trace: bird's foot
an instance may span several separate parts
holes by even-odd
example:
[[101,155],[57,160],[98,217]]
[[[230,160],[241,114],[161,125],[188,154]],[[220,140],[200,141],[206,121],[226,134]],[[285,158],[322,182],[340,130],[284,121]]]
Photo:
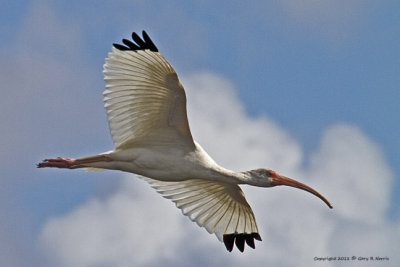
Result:
[[51,159],[45,159],[41,162],[37,164],[37,168],[52,167],[58,168],[62,168],[73,169],[79,167],[75,164],[74,164],[76,160],[71,158],[65,158],[57,157],[59,158]]

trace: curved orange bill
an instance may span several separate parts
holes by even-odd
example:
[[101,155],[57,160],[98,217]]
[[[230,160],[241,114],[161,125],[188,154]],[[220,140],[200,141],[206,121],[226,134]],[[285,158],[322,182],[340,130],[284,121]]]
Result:
[[302,183],[287,177],[283,176],[278,176],[274,178],[273,179],[271,185],[272,186],[284,185],[293,187],[301,189],[311,193],[319,198],[323,201],[328,205],[328,207],[332,209],[333,207],[329,201],[314,189]]

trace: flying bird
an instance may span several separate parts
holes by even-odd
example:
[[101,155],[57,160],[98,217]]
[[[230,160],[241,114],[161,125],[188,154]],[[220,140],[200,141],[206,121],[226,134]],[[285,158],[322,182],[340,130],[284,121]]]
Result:
[[159,193],[164,197],[172,200],[181,211],[185,215],[212,234],[225,244],[227,250],[232,251],[234,244],[243,253],[246,244],[254,249],[255,245],[254,240],[261,240],[254,214],[239,185],[244,184],[261,187],[272,187],[280,185],[290,186],[310,192],[332,207],[329,201],[314,189],[302,183],[279,174],[275,170],[261,168],[242,172],[234,172],[218,165],[193,138],[188,123],[185,91],[174,69],[163,56],[145,31],[142,31],[142,38],[136,33],[132,33],[132,40],[123,39],[121,44],[115,44],[105,60],[103,73],[105,77],[106,89],[103,93],[107,116],[115,150],[96,155],[74,159],[70,158],[59,158],[45,159],[37,165],[38,168],[51,167],[72,169],[83,168],[89,171],[96,171],[110,169],[133,173],[150,184]]

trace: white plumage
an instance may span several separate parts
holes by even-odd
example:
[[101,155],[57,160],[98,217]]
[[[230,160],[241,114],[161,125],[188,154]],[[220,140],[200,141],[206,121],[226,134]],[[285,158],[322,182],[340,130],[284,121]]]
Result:
[[175,71],[158,50],[147,34],[143,30],[143,39],[133,32],[132,37],[134,42],[123,39],[125,45],[115,44],[105,61],[104,72],[106,88],[103,94],[110,130],[116,150],[93,156],[75,159],[63,158],[45,159],[37,167],[78,168],[85,168],[89,170],[100,170],[109,169],[120,170],[137,174],[154,188],[164,197],[172,200],[183,213],[210,233],[214,233],[220,241],[224,242],[227,249],[231,251],[235,243],[240,251],[244,250],[245,243],[254,248],[254,239],[261,240],[254,215],[238,184],[247,184],[264,187],[270,187],[278,185],[286,185],[305,190],[319,197],[332,209],[330,202],[313,189],[301,183],[281,175],[270,169],[259,169],[242,172],[233,172],[220,166],[193,140],[187,119],[185,91]]
[[142,142],[143,138],[158,142],[184,141],[189,145],[193,143],[187,120],[186,109],[186,98],[184,89],[179,80],[176,73],[172,67],[159,52],[154,52],[149,50],[129,51],[122,51],[114,48],[106,60],[103,72],[105,76],[106,89],[103,93],[111,132],[116,149],[121,149],[132,146],[134,142]]
[[231,233],[258,233],[258,229],[256,223],[253,212],[248,204],[242,191],[238,185],[198,179],[193,179],[177,182],[165,182],[143,177],[143,178],[164,197],[172,200],[184,215],[188,216],[193,221],[197,223],[200,227],[204,227],[209,233],[215,233],[218,239],[222,242],[224,234]]

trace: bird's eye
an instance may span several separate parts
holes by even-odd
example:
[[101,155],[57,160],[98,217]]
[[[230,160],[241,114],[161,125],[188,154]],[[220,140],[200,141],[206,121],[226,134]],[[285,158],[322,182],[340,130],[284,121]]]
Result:
[[274,174],[270,171],[267,171],[266,174],[267,177],[270,177]]

